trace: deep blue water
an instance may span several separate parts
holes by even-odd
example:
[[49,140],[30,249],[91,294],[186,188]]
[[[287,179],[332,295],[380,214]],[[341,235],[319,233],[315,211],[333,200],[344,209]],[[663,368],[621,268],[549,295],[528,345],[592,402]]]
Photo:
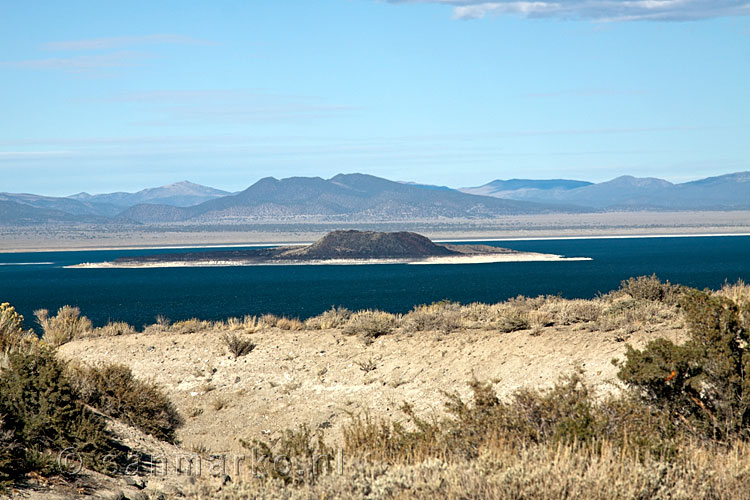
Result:
[[377,308],[394,312],[406,312],[415,305],[445,299],[463,302],[496,302],[518,295],[560,294],[566,297],[588,297],[617,288],[621,280],[633,276],[656,273],[660,278],[691,286],[718,288],[726,281],[750,280],[750,236],[662,238],[512,241],[495,242],[491,244],[515,249],[593,258],[593,261],[440,265],[272,266],[200,268],[110,269],[64,269],[65,265],[87,262],[101,262],[128,255],[154,254],[154,250],[89,251],[0,254],[0,302],[11,302],[27,319],[27,326],[32,327],[33,310],[43,307],[52,311],[66,304],[77,305],[97,326],[111,320],[122,320],[138,326],[152,322],[159,313],[173,320],[191,318],[216,319],[268,312],[303,318],[317,314],[336,304],[352,309]]

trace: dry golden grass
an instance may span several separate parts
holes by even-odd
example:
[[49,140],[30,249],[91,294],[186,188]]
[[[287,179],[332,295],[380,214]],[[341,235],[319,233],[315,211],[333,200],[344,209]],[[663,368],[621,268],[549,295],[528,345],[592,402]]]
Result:
[[43,331],[43,340],[53,346],[59,346],[76,339],[80,338],[89,334],[93,331],[92,323],[87,317],[81,316],[79,307],[66,306],[60,308],[55,316],[49,316],[49,312],[45,309],[41,309],[34,312],[38,323],[41,327]]
[[112,336],[127,335],[136,333],[135,327],[125,322],[114,322],[110,321],[107,325],[100,327],[94,328],[91,334],[93,336],[105,336],[103,337]]
[[[476,330],[506,332],[529,330],[531,334],[539,334],[545,327],[581,325],[591,331],[616,332],[623,338],[638,330],[654,331],[667,325],[673,328],[682,326],[681,314],[677,305],[683,287],[661,282],[653,276],[634,278],[623,282],[619,289],[593,299],[565,299],[558,296],[518,297],[496,304],[473,303],[463,304],[446,301],[416,306],[404,315],[375,310],[365,310],[354,312],[342,307],[333,308],[303,321],[273,314],[253,315],[212,322],[194,318],[173,323],[161,316],[155,324],[144,327],[144,333],[172,332],[177,333],[193,333],[206,331],[254,333],[269,328],[292,331],[341,329],[350,334],[360,334],[367,338],[399,332],[412,333],[426,331],[446,333],[457,331]],[[727,284],[716,293],[730,298],[750,311],[750,287],[741,281],[735,284]],[[103,336],[133,333],[135,329],[124,323],[116,322],[94,329],[93,334]],[[89,334],[92,330],[84,318],[73,338]],[[66,306],[65,314],[77,309]]]
[[638,459],[620,453],[605,443],[597,454],[573,445],[531,445],[522,449],[505,448],[471,461],[450,463],[440,460],[430,460],[411,465],[390,466],[359,461],[343,455],[343,475],[333,471],[301,485],[289,485],[280,480],[265,480],[251,477],[248,471],[243,481],[234,481],[220,489],[210,481],[197,483],[186,495],[191,500],[277,499],[329,499],[342,498],[395,499],[508,499],[557,500],[563,498],[586,500],[648,499],[657,498],[679,500],[750,500],[750,450],[747,445],[736,444],[727,449],[714,449],[693,445],[686,447],[675,461],[665,462],[646,457]]

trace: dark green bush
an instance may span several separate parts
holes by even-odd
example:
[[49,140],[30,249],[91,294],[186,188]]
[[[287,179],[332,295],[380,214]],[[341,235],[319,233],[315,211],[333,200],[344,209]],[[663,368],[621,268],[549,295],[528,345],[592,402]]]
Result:
[[109,416],[119,419],[159,439],[174,443],[176,430],[183,424],[183,420],[173,404],[156,384],[136,379],[128,367],[120,364],[110,364],[99,367],[79,367],[72,370],[72,380],[83,401]]
[[747,304],[740,306],[727,298],[696,290],[686,290],[681,301],[690,333],[690,339],[681,346],[664,339],[652,341],[641,351],[628,347],[625,362],[619,373],[620,378],[640,391],[641,398],[653,407],[666,412],[679,425],[697,436],[724,439],[735,437],[750,439],[750,325]]
[[24,471],[33,470],[43,474],[62,472],[57,468],[56,453],[68,448],[73,448],[86,465],[97,470],[102,470],[101,458],[113,451],[113,443],[105,430],[105,424],[100,418],[86,410],[79,400],[64,372],[64,364],[56,358],[53,351],[47,348],[37,347],[22,351],[13,352],[8,355],[6,364],[0,372],[0,413],[3,417],[0,427],[0,479],[17,479]]
[[14,432],[5,426],[4,420],[0,415],[0,491],[9,486],[12,480],[17,474],[17,470],[18,462],[17,457],[19,454],[19,446],[15,439]]

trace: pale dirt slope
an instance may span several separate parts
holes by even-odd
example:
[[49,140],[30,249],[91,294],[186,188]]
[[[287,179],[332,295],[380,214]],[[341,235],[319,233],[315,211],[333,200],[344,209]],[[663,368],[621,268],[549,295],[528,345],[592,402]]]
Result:
[[[178,435],[185,449],[207,449],[214,452],[240,452],[239,439],[257,438],[271,439],[282,430],[305,424],[313,428],[329,428],[329,436],[336,437],[349,414],[367,411],[374,417],[404,418],[399,408],[404,401],[411,402],[420,415],[441,413],[445,399],[441,391],[455,391],[468,396],[468,382],[474,377],[483,381],[493,381],[499,394],[507,395],[521,386],[548,387],[561,376],[581,366],[587,378],[599,392],[617,390],[616,370],[610,360],[622,357],[625,345],[615,332],[593,332],[581,325],[546,327],[536,337],[528,330],[506,333],[485,330],[476,331],[397,333],[381,337],[369,344],[360,337],[346,335],[340,330],[308,331],[283,331],[273,327],[248,336],[258,345],[253,352],[236,360],[229,355],[218,331],[188,334],[164,333],[88,339],[68,343],[59,349],[63,357],[92,364],[117,361],[130,366],[137,377],[155,379],[166,391],[187,420]],[[677,324],[664,325],[660,328],[636,331],[627,339],[634,347],[661,336],[679,341],[684,334]],[[367,372],[359,367],[372,361],[376,369]]]

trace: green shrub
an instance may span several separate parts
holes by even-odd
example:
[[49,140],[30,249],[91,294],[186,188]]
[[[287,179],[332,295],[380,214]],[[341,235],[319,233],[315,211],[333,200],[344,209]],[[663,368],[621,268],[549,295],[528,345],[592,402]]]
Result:
[[257,345],[248,339],[244,339],[240,336],[234,333],[227,333],[223,335],[223,341],[229,351],[235,358],[235,359],[250,353]]
[[92,331],[92,323],[87,317],[81,316],[79,308],[66,305],[60,308],[55,316],[49,316],[48,310],[42,309],[35,311],[36,318],[43,331],[43,340],[53,346],[59,346],[76,339]]
[[15,439],[14,431],[6,428],[3,416],[0,416],[0,492],[10,486],[13,480],[18,474],[18,465],[19,446]]
[[650,342],[643,351],[627,347],[626,360],[619,373],[620,378],[640,391],[643,400],[654,407],[665,411],[691,432],[700,436],[721,439],[736,437],[750,439],[750,352],[747,345],[750,340],[750,326],[747,303],[740,305],[725,297],[695,290],[685,291],[681,302],[689,329],[690,339],[682,345],[676,345],[667,340],[661,339]]
[[32,349],[9,353],[7,365],[0,373],[0,413],[3,417],[0,433],[0,439],[8,444],[2,446],[3,452],[0,456],[0,475],[16,479],[23,471],[34,470],[43,474],[63,472],[58,469],[54,453],[73,447],[86,465],[98,470],[103,470],[102,458],[115,451],[102,420],[88,411],[79,400],[64,371],[64,364],[57,360],[51,348],[37,347]]
[[128,367],[120,364],[110,364],[99,367],[81,367],[73,368],[71,378],[83,401],[104,413],[120,420],[160,439],[174,443],[176,430],[183,424],[183,420],[172,403],[156,384],[136,379]]

